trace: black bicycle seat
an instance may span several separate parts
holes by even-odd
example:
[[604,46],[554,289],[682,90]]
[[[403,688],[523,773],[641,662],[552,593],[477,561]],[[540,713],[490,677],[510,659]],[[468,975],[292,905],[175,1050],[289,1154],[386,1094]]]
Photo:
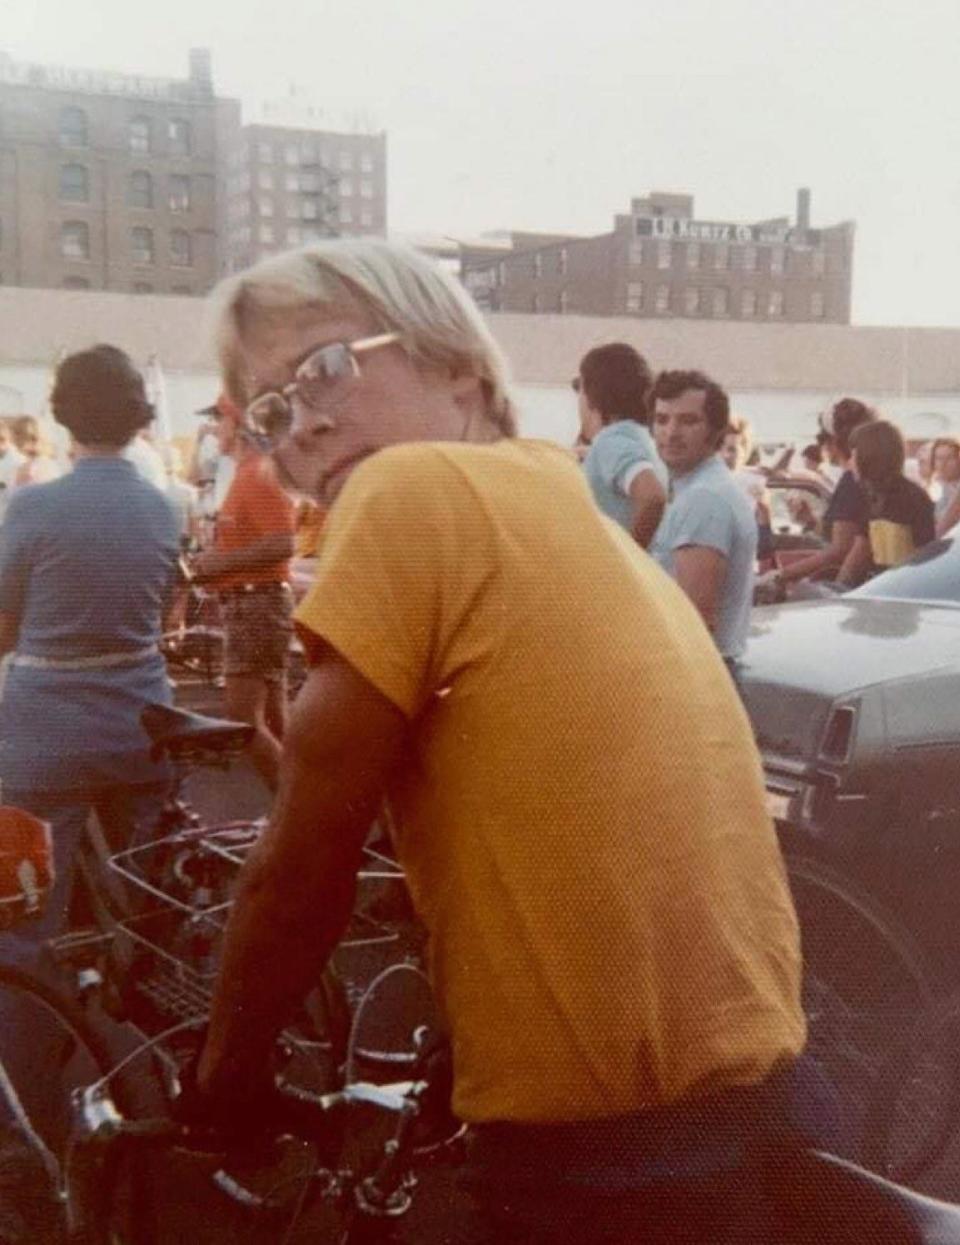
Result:
[[142,709],[140,721],[152,742],[151,756],[156,759],[165,754],[174,759],[184,758],[191,754],[204,753],[224,756],[241,751],[251,741],[254,731],[250,724],[208,717],[200,714],[159,704],[151,704]]
[[847,1161],[825,1153],[811,1150],[792,1157],[777,1181],[777,1202],[784,1220],[785,1240],[792,1245],[854,1245],[859,1242],[889,1245],[960,1245],[960,1207],[930,1198],[890,1182]]

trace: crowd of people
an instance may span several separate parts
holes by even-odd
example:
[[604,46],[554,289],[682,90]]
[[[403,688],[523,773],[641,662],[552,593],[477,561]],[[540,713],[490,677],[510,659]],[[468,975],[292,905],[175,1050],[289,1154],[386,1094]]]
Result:
[[[505,364],[481,317],[460,286],[419,254],[361,239],[320,244],[268,260],[224,283],[216,297],[224,394],[206,414],[191,470],[217,519],[188,568],[224,604],[226,712],[257,727],[251,757],[275,797],[270,823],[243,872],[226,938],[207,1040],[182,1109],[186,1119],[244,1131],[271,1114],[270,1052],[279,1029],[314,981],[348,921],[362,846],[382,801],[390,801],[398,855],[430,941],[431,975],[453,1053],[453,1108],[472,1127],[465,1178],[475,1212],[463,1240],[530,1243],[626,1241],[770,1242],[774,1210],[756,1166],[835,1135],[829,1093],[806,1054],[798,931],[748,719],[730,677],[744,653],[757,568],[773,561],[766,473],[750,463],[749,431],[716,381],[698,369],[654,371],[632,346],[612,342],[585,354],[575,379],[582,428],[578,452],[519,438]],[[0,937],[0,953],[42,964],[43,939],[65,927],[76,834],[90,808],[127,841],[147,833],[165,783],[139,724],[143,704],[171,700],[159,646],[184,547],[185,524],[131,453],[151,419],[141,377],[123,352],[104,345],[66,358],[57,369],[52,415],[72,436],[73,471],[11,496],[0,537],[0,649],[10,661],[0,712],[0,770],[5,796],[52,825],[58,881],[43,923]],[[766,572],[768,584],[819,575],[852,583],[934,537],[934,501],[905,475],[902,436],[863,403],[846,397],[823,414],[820,443],[836,479],[818,553]],[[294,612],[288,580],[298,527],[293,496],[309,501],[310,542],[324,516],[313,581]],[[943,485],[942,524],[960,507],[960,445],[939,441],[930,460]],[[294,621],[311,669],[289,715],[283,680]],[[804,470],[827,477],[819,456],[804,452]]]

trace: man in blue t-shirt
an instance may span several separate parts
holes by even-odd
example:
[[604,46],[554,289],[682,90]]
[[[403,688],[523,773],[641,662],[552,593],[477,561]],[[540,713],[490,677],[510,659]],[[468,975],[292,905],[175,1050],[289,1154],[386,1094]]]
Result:
[[666,470],[656,451],[647,426],[649,415],[647,400],[652,378],[644,358],[627,343],[610,343],[590,350],[581,361],[579,373],[571,384],[578,395],[582,440],[590,446],[583,461],[585,475],[600,509],[629,532],[643,547],[647,547],[660,520],[666,499]]
[[724,390],[703,373],[692,371],[661,372],[653,388],[654,417],[653,426],[656,447],[670,474],[670,500],[651,547],[652,554],[685,591],[700,612],[728,664],[734,664],[744,653],[751,609],[757,545],[757,526],[751,504],[717,454],[729,425],[729,400]]

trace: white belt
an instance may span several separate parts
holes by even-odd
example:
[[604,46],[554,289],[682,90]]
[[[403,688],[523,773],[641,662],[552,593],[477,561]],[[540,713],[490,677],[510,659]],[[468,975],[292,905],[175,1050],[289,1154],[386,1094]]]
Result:
[[14,653],[11,660],[12,665],[37,669],[75,671],[103,669],[135,663],[148,657],[159,654],[159,648],[155,643],[135,650],[129,650],[92,656],[64,659],[50,658],[24,653]]

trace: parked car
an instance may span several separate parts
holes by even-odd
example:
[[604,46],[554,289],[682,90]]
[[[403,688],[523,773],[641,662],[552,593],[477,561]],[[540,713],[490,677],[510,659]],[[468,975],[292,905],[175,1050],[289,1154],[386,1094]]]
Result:
[[776,473],[768,477],[766,485],[766,498],[769,508],[774,554],[781,563],[793,556],[802,556],[823,546],[822,521],[832,490],[828,484],[811,473],[798,474]]
[[740,686],[762,756],[769,804],[787,851],[823,859],[875,895],[919,943],[941,974],[960,979],[960,533],[960,529],[925,547],[905,563],[838,597],[755,608]]

